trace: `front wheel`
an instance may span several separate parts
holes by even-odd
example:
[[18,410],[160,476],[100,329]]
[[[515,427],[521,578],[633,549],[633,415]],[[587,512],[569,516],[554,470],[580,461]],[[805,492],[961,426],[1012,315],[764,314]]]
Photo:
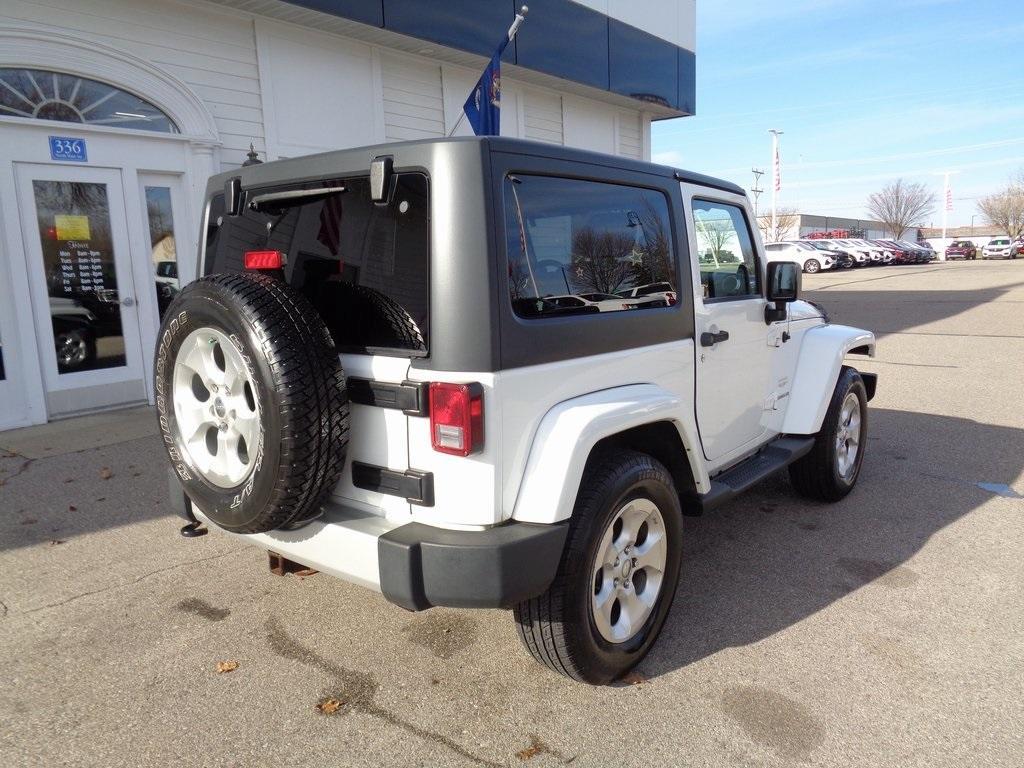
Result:
[[647,454],[627,451],[592,459],[583,477],[563,555],[555,579],[544,594],[516,605],[514,611],[520,637],[530,654],[543,665],[573,679],[597,685],[609,683],[634,667],[653,646],[668,614],[675,593],[681,558],[681,507],[673,482],[666,468]]
[[841,370],[828,410],[811,452],[791,465],[789,469],[790,478],[797,492],[808,498],[831,502],[838,501],[847,495],[855,485],[862,465],[867,435],[867,398],[863,380],[855,369],[844,366]]

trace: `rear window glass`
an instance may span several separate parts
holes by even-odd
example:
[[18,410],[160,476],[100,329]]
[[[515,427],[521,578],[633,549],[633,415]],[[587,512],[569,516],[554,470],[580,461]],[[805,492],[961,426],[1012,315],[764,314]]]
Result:
[[504,195],[510,299],[517,316],[529,318],[649,309],[676,304],[678,284],[672,248],[668,201],[663,193],[639,187],[563,178],[511,174],[506,178]]
[[[223,196],[217,195],[211,201],[206,238],[205,273],[242,271],[245,251],[276,250],[286,254],[285,278],[311,301],[325,321],[340,350],[352,352],[398,352],[407,356],[426,356],[429,327],[429,200],[427,176],[419,173],[396,174],[388,204],[375,204],[370,197],[368,177],[326,180],[308,184],[250,191],[240,217],[223,216]],[[345,191],[252,204],[258,198],[292,190],[341,189]]]

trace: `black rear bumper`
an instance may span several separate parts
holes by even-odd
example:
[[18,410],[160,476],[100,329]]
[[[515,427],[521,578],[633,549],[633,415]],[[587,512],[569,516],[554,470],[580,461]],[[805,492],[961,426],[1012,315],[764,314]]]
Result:
[[415,523],[403,525],[377,538],[381,590],[386,599],[409,610],[418,611],[434,606],[445,606],[469,608],[508,607],[542,593],[551,584],[559,565],[568,529],[568,522],[553,524],[535,524],[512,522],[482,531],[456,531]]

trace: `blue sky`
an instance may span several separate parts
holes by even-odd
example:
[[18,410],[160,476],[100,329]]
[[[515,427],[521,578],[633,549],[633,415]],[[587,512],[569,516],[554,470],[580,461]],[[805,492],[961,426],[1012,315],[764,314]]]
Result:
[[783,184],[778,203],[810,214],[863,216],[866,197],[897,177],[927,183],[936,192],[937,206],[929,221],[941,224],[943,170],[959,171],[950,178],[955,202],[949,225],[970,225],[977,198],[1004,187],[1012,174],[1024,166],[1024,0],[697,0],[697,99],[696,116],[656,122],[652,132],[652,160],[730,179],[749,189],[752,183],[751,166],[763,167],[761,210],[769,206],[771,161],[769,128],[780,128]]

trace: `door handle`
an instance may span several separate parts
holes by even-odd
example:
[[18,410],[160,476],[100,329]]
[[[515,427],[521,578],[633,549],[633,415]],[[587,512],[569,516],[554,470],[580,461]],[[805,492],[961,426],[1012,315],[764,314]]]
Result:
[[120,300],[120,304],[125,307],[130,307],[134,306],[135,302],[132,297],[128,296]]
[[706,347],[711,347],[718,343],[726,341],[729,339],[729,332],[722,330],[724,331],[712,332],[703,332],[700,337],[701,346]]

